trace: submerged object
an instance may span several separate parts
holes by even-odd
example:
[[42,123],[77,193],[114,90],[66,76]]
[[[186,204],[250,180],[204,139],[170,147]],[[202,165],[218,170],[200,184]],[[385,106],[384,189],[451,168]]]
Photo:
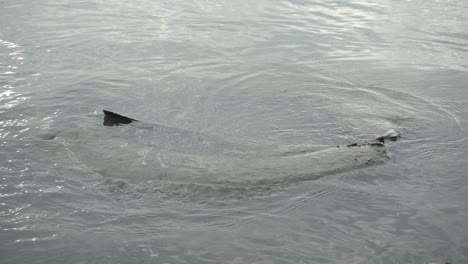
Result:
[[[144,174],[146,179],[152,179],[172,181],[183,181],[203,183],[242,182],[251,184],[288,182],[317,179],[323,176],[381,164],[389,159],[384,143],[384,139],[395,140],[400,136],[400,131],[391,130],[371,142],[360,144],[356,143],[345,145],[339,145],[335,147],[295,150],[282,153],[272,153],[268,155],[231,155],[224,153],[198,152],[199,145],[196,151],[161,151],[156,145],[144,146],[144,154],[134,158],[122,159],[118,162],[113,164],[108,161],[105,164],[114,169],[106,169],[110,176],[116,172],[122,176],[122,169],[117,169],[124,165],[126,173],[137,176]],[[113,126],[138,122],[137,120],[104,109],[104,126]],[[174,143],[186,141],[187,133],[177,133],[180,137]],[[210,138],[200,136],[194,140],[205,141],[204,146],[210,143]],[[158,133],[155,137],[165,137],[164,133],[157,129]],[[111,155],[119,154],[113,151]],[[185,147],[194,147],[194,145],[187,146]]]
[[[381,140],[359,144],[352,144],[326,147],[322,145],[283,146],[280,150],[266,146],[244,145],[227,141],[215,136],[157,124],[148,124],[104,109],[104,127],[92,122],[80,124],[80,128],[70,128],[57,134],[52,140],[63,143],[73,159],[86,168],[106,178],[117,179],[137,183],[154,181],[166,184],[181,184],[185,186],[219,186],[241,190],[272,187],[278,185],[287,185],[297,182],[313,180],[326,176],[374,166],[387,162],[390,158],[387,154],[387,148]],[[389,138],[395,133],[386,134],[382,137]],[[128,127],[122,125],[134,123],[139,123]]]

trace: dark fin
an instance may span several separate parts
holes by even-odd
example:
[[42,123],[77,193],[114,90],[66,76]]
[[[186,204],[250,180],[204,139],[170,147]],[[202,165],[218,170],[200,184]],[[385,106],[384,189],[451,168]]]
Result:
[[120,115],[106,110],[103,110],[105,117],[104,115],[104,120],[103,125],[106,126],[116,126],[124,124],[129,124],[135,121],[139,121],[134,119]]

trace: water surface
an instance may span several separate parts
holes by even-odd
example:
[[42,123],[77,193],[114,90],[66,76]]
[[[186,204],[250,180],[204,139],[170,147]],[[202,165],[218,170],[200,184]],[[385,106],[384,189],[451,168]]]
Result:
[[[463,1],[324,1],[199,1],[128,1],[114,0],[50,1],[6,1],[0,3],[0,263],[385,263],[468,262],[467,188],[468,68],[468,4]],[[153,178],[165,165],[217,164],[219,170],[225,167],[213,161],[240,159],[249,160],[246,172],[255,172],[255,165],[270,164],[269,157],[282,162],[292,153],[332,149],[338,145],[368,141],[390,129],[401,130],[401,140],[387,144],[384,162],[323,173],[313,179],[297,178],[294,171],[283,173],[293,179],[276,184],[267,181],[262,185],[202,184],[178,170],[166,172],[168,176],[183,179],[175,182]],[[167,129],[160,132],[136,126],[103,128],[101,109],[109,109]],[[322,165],[310,162],[311,170],[320,170]],[[135,163],[146,170],[134,169]]]

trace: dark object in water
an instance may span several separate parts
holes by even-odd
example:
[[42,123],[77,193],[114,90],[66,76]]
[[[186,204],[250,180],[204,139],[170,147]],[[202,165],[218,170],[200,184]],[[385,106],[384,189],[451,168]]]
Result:
[[103,110],[105,117],[104,115],[104,120],[103,125],[106,126],[117,126],[123,124],[129,124],[135,121],[139,121],[138,120],[127,117],[105,110]]

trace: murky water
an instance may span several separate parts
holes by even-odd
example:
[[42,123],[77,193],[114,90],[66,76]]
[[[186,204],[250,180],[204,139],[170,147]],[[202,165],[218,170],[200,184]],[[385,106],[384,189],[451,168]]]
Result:
[[[0,1],[0,263],[387,263],[468,262],[468,153],[467,149],[468,107],[468,3],[463,1],[323,1],[200,1],[128,1],[114,0],[50,1]],[[401,140],[387,143],[384,149],[369,146],[348,148],[342,145],[367,142],[391,129],[401,130]],[[102,127],[104,108],[144,121],[126,126]]]

